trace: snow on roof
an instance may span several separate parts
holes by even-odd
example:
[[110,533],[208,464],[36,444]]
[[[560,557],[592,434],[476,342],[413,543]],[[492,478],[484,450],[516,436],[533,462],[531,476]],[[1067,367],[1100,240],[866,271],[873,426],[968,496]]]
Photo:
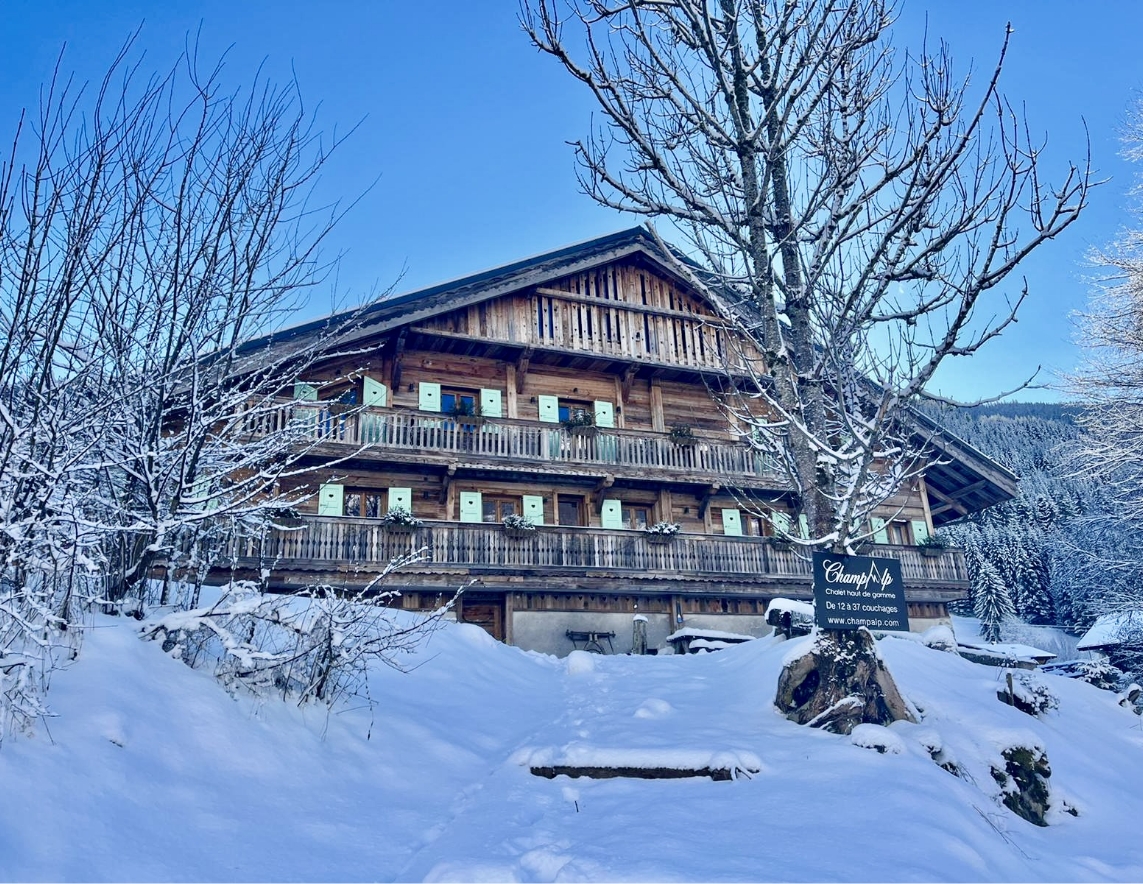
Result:
[[1077,644],[1077,650],[1089,650],[1123,643],[1131,633],[1143,634],[1143,611],[1128,611],[1100,616]]
[[987,655],[1017,659],[1026,659],[1038,662],[1044,662],[1054,659],[1058,655],[1025,644],[1015,643],[998,643],[992,644],[959,642],[959,647]]

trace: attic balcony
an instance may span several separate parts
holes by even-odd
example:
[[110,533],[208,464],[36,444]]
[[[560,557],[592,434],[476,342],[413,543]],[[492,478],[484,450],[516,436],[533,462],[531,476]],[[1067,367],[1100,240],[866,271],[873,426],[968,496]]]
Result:
[[291,419],[298,422],[315,445],[314,454],[341,457],[351,454],[360,459],[410,460],[420,464],[599,476],[605,474],[626,478],[647,478],[676,482],[735,484],[780,489],[786,482],[768,460],[747,446],[700,435],[682,445],[666,433],[597,428],[586,436],[571,433],[559,424],[497,418],[452,417],[436,413],[387,408],[365,408],[339,414],[331,412],[330,403],[296,404],[273,415],[279,430]]
[[[396,585],[435,583],[443,590],[457,588],[475,576],[488,585],[526,589],[614,592],[620,585],[624,592],[702,592],[810,596],[812,565],[808,556],[795,548],[781,548],[767,538],[679,533],[668,542],[655,542],[641,531],[552,526],[542,526],[524,536],[510,536],[500,524],[429,521],[407,533],[393,533],[377,519],[303,516],[297,529],[274,529],[265,537],[233,536],[218,561],[241,572],[270,571],[278,586],[300,585],[320,579],[338,585],[363,586],[395,557],[422,551],[423,561],[402,568],[393,578]],[[946,601],[964,596],[969,578],[962,550],[944,549],[939,556],[925,555],[917,547],[878,545],[875,554],[899,559],[909,601]]]

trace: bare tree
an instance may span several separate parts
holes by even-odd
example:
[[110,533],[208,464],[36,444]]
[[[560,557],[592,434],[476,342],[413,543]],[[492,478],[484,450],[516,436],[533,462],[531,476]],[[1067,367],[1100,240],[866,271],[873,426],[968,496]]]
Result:
[[318,251],[342,212],[337,205],[313,206],[311,188],[337,142],[323,143],[293,84],[280,88],[258,81],[245,90],[224,90],[221,64],[202,68],[192,44],[163,75],[146,76],[129,60],[134,40],[129,40],[93,89],[55,73],[31,122],[21,121],[9,157],[0,169],[0,735],[43,714],[42,692],[75,616],[75,599],[138,597],[157,563],[202,574],[223,532],[257,530],[302,495],[280,493],[281,479],[307,470],[306,453],[324,437],[314,410],[298,410],[290,400],[295,381],[318,359],[337,352],[337,328],[297,346],[267,347],[265,335],[294,316],[303,299],[329,272]]
[[869,513],[925,467],[909,408],[944,361],[971,355],[1012,323],[1028,289],[1018,282],[1007,296],[998,290],[1026,255],[1067,228],[1081,213],[1092,185],[1090,166],[1068,165],[1054,185],[1042,177],[1040,146],[998,88],[1009,35],[993,71],[974,97],[968,79],[957,80],[948,47],[898,54],[889,43],[894,4],[878,0],[529,0],[522,13],[524,27],[538,49],[554,57],[595,95],[604,123],[591,137],[575,144],[584,190],[605,206],[673,222],[689,245],[697,279],[732,299],[751,377],[727,381],[721,402],[753,444],[782,466],[811,534],[806,544],[848,551],[870,534]]
[[[1081,601],[1089,620],[1103,614],[1124,614],[1143,610],[1143,594],[1138,577],[1143,564],[1136,539],[1143,522],[1143,231],[1136,227],[1125,231],[1108,247],[1090,255],[1101,274],[1090,297],[1088,310],[1080,317],[1079,338],[1086,348],[1085,366],[1069,380],[1069,390],[1083,401],[1085,407],[1076,421],[1084,432],[1070,450],[1069,466],[1076,474],[1094,479],[1109,498],[1109,507],[1091,524],[1084,526],[1085,549],[1072,551],[1073,565],[1078,558],[1078,567],[1097,568],[1104,575]],[[1134,107],[1123,135],[1127,159],[1143,160],[1143,101]],[[1133,634],[1124,636],[1125,642],[1143,649],[1143,637],[1136,618],[1124,617]],[[1143,193],[1143,184],[1135,188],[1135,197]],[[1136,673],[1143,672],[1143,665],[1135,662]]]

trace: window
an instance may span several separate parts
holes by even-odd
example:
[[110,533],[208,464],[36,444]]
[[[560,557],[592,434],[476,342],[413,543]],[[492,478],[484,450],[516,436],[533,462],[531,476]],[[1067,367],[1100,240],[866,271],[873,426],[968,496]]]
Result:
[[562,526],[583,526],[584,498],[579,496],[571,496],[560,494],[558,500],[558,524]]
[[645,506],[629,505],[622,506],[622,519],[625,527],[633,529],[645,529],[650,523],[649,518],[650,508]]
[[378,490],[356,490],[344,492],[344,516],[363,516],[367,518],[379,518],[387,512],[385,504],[386,492]]
[[479,394],[474,391],[468,391],[456,389],[442,389],[441,394],[441,411],[447,415],[475,415],[477,411],[477,405],[479,401]]
[[901,520],[896,520],[887,524],[888,538],[889,544],[904,545],[910,545],[912,541],[911,531],[908,522]]
[[581,420],[588,415],[593,415],[593,410],[592,403],[586,402],[582,402],[560,399],[558,408],[559,422],[566,422],[573,419]]
[[500,523],[506,515],[522,514],[521,497],[487,495],[482,495],[482,521],[486,523]]

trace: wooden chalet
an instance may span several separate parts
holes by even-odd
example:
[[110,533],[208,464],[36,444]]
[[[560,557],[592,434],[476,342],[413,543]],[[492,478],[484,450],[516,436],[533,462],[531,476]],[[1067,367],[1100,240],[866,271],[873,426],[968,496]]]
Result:
[[[400,570],[385,586],[401,590],[400,605],[414,609],[430,607],[473,579],[456,608],[457,616],[514,645],[563,655],[593,639],[618,653],[631,649],[633,615],[645,615],[650,648],[682,626],[764,635],[766,602],[776,597],[810,598],[811,568],[803,554],[767,536],[768,526],[741,508],[735,491],[766,501],[779,520],[793,518],[782,480],[723,417],[707,390],[721,383],[741,352],[717,294],[697,290],[645,228],[635,228],[427,289],[380,301],[354,316],[351,339],[360,356],[326,362],[287,392],[316,435],[315,465],[348,458],[316,474],[300,530],[275,532],[269,539],[234,538],[228,564],[241,575],[269,569],[271,587],[285,589],[321,582],[350,587],[366,585],[396,554],[424,548],[427,560]],[[888,502],[874,527],[878,553],[901,559],[913,629],[947,620],[947,601],[966,595],[968,576],[961,551],[917,548],[937,526],[1013,496],[1016,477],[920,416],[918,426],[941,454],[908,494]],[[276,334],[272,346],[297,346],[338,317]],[[394,506],[410,510],[424,524],[403,533],[380,520]],[[501,522],[509,513],[529,517],[538,529],[512,533]],[[664,539],[642,529],[662,521],[680,524],[681,533]]]

